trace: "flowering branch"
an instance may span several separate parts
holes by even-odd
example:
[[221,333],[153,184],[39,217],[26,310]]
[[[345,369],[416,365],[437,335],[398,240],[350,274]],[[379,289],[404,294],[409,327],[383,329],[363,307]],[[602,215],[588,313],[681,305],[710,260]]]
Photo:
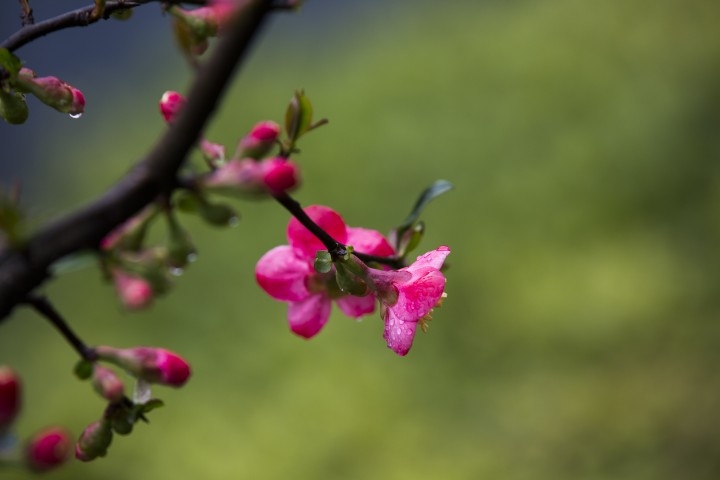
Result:
[[175,175],[195,143],[215,108],[235,69],[248,50],[250,43],[273,6],[273,0],[249,0],[242,8],[211,56],[199,72],[190,90],[185,107],[176,120],[145,157],[124,177],[100,198],[81,209],[44,227],[31,237],[21,249],[7,249],[0,252],[0,320],[6,318],[15,306],[48,278],[50,265],[64,256],[86,249],[95,249],[106,234],[150,203],[160,194],[170,191],[175,187]]

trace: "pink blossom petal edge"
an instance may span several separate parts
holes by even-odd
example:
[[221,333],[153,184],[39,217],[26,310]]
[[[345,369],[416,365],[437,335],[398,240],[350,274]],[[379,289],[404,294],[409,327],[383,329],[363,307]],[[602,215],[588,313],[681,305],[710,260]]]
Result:
[[356,251],[367,254],[384,257],[388,257],[394,255],[395,251],[384,236],[379,231],[357,227],[347,227],[347,243],[353,247]]
[[446,258],[450,253],[450,248],[446,246],[441,246],[434,250],[430,251],[422,255],[418,256],[415,262],[407,268],[410,270],[417,268],[428,266],[435,268],[439,270],[442,266]]
[[308,339],[317,334],[327,322],[330,314],[331,306],[331,300],[327,297],[323,295],[313,295],[302,301],[296,302],[290,302],[288,308],[288,319],[290,328],[295,334]]
[[340,310],[346,315],[353,318],[357,318],[374,312],[375,308],[376,300],[373,295],[368,295],[363,297],[347,296],[336,299],[336,302]]
[[398,285],[399,293],[398,302],[394,305],[389,307],[398,318],[410,322],[416,322],[430,312],[436,305],[440,299],[443,293],[446,280],[443,274],[435,268],[426,266],[412,271],[413,277],[410,281],[404,284]]
[[387,308],[384,315],[385,325],[383,337],[387,341],[387,346],[400,356],[405,356],[411,348],[417,328],[417,322],[406,322],[401,320],[395,315],[391,309]]
[[299,259],[294,253],[292,247],[284,245],[273,248],[260,258],[256,265],[256,279],[259,285],[273,298],[284,301],[300,301],[305,299],[310,295],[304,282],[312,267],[308,264],[307,260]]

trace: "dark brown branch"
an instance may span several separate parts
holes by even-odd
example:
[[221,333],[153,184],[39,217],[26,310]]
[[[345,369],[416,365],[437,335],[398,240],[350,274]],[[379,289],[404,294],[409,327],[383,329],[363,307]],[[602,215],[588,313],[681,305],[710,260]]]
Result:
[[[93,18],[91,14],[95,8],[95,4],[65,13],[41,22],[25,26],[9,37],[0,44],[0,48],[6,48],[12,52],[30,42],[48,34],[67,28],[88,26],[99,21],[102,18]],[[116,11],[136,7],[143,4],[160,1],[162,0],[119,0],[117,1],[108,1],[106,5],[102,19],[108,19],[110,14]],[[206,0],[186,0],[167,3],[183,3],[201,5],[207,3]]]
[[83,250],[95,248],[106,234],[155,199],[157,195],[174,188],[177,170],[184,162],[189,151],[195,144],[227,85],[233,72],[248,49],[251,41],[272,8],[272,0],[249,0],[197,76],[187,96],[187,102],[182,112],[145,158],[103,196],[80,210],[47,225],[30,238],[23,250],[10,250],[0,253],[0,320],[8,316],[16,305],[47,279],[50,265],[64,256]]

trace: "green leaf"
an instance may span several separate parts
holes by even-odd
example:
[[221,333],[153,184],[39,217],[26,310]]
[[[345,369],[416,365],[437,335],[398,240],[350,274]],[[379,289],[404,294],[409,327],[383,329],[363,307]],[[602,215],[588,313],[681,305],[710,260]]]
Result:
[[301,135],[307,132],[311,128],[312,124],[313,108],[311,102],[302,90],[296,91],[289,104],[285,116],[285,129],[290,140],[293,144]]
[[143,404],[137,405],[137,410],[138,414],[144,414],[148,413],[153,410],[163,407],[165,405],[163,401],[159,399],[154,398]]
[[400,225],[399,229],[406,229],[416,222],[424,208],[435,198],[449,191],[455,187],[451,182],[444,180],[437,180],[429,187],[424,190],[416,202],[411,212],[405,220]]
[[4,68],[10,75],[11,80],[14,80],[17,76],[19,72],[22,67],[22,63],[18,57],[17,57],[8,50],[4,48],[0,48],[0,67]]
[[86,380],[91,377],[94,369],[94,363],[90,361],[82,359],[78,362],[74,368],[74,372],[77,377],[82,380]]

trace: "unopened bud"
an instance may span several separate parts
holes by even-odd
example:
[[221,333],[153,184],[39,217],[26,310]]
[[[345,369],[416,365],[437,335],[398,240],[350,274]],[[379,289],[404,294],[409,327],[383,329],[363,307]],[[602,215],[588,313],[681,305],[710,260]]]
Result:
[[0,434],[8,427],[9,427],[17,416],[21,408],[21,387],[20,380],[16,373],[9,367],[5,366],[0,366]]
[[212,172],[200,180],[199,184],[202,189],[212,192],[231,195],[248,196],[261,196],[268,193],[262,180],[263,173],[260,163],[252,159],[247,158],[240,160],[232,160]]
[[185,104],[185,100],[184,96],[177,92],[173,91],[166,91],[162,96],[159,103],[160,111],[166,122],[171,122],[177,115]]
[[154,205],[150,205],[114,229],[101,240],[100,244],[100,248],[105,251],[113,249],[118,249],[136,251],[140,249],[145,238],[149,224],[157,213],[157,209]]
[[299,183],[299,167],[293,161],[280,157],[272,158],[261,160],[262,178],[263,183],[271,193],[278,194],[292,189]]
[[118,269],[113,269],[112,275],[118,297],[119,297],[123,306],[131,310],[138,310],[147,307],[152,301],[154,297],[153,287],[149,281],[142,277],[126,273],[125,271]]
[[110,362],[124,369],[137,378],[145,381],[174,387],[179,387],[185,384],[191,374],[190,365],[182,358],[173,352],[160,348],[140,347],[125,349],[118,349],[107,346],[100,346],[95,349],[99,359]]
[[240,158],[251,157],[249,158],[259,159],[268,154],[276,142],[280,133],[280,127],[277,123],[270,121],[264,121],[257,124],[251,129],[250,133],[241,140],[238,145],[235,157]]
[[14,125],[21,124],[25,122],[29,116],[29,112],[27,104],[25,100],[25,96],[21,93],[13,91],[6,91],[0,86],[0,116],[7,122]]
[[63,81],[55,77],[36,77],[33,71],[26,68],[22,68],[13,85],[19,90],[26,93],[31,93],[35,96],[42,102],[51,107],[63,113],[74,115],[78,115],[84,113],[85,99],[81,91],[75,88]]
[[28,467],[33,470],[38,472],[42,472],[50,470],[60,465],[66,461],[69,456],[72,446],[69,433],[64,429],[57,427],[53,427],[40,432],[30,439],[26,446],[25,455],[25,460]]
[[104,419],[94,422],[86,427],[75,446],[75,457],[79,460],[85,462],[93,460],[99,457],[105,456],[108,448],[111,444],[113,435],[110,423]]
[[113,403],[119,403],[124,397],[124,384],[115,373],[116,372],[95,363],[92,379],[93,388],[104,398]]
[[203,156],[209,165],[216,168],[224,163],[225,159],[225,149],[224,145],[208,141],[204,139],[200,139],[199,147]]

